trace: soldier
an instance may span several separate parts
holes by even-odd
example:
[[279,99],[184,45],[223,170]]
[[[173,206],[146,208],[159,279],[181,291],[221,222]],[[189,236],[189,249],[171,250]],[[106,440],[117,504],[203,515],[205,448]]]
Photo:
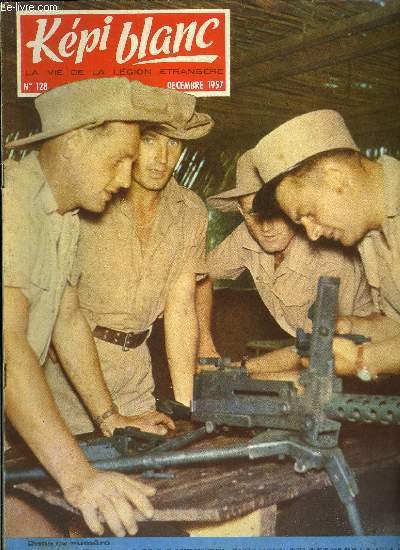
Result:
[[400,161],[385,155],[376,160],[370,160],[360,153],[339,113],[329,110],[321,110],[302,115],[287,122],[262,139],[254,150],[253,160],[266,184],[256,200],[256,207],[268,214],[268,205],[276,199],[289,217],[296,223],[304,226],[310,240],[315,241],[321,236],[339,241],[345,247],[357,244],[378,313],[367,318],[347,316],[338,323],[338,330],[362,334],[371,338],[372,342],[359,345],[344,339],[334,340],[335,366],[340,375],[356,375],[367,382],[380,374],[400,373]]
[[[236,279],[246,268],[250,271],[257,289],[264,303],[281,328],[293,337],[300,326],[310,333],[312,326],[307,314],[311,304],[315,301],[318,279],[321,275],[339,277],[341,281],[339,300],[339,310],[342,315],[366,315],[372,312],[372,302],[359,259],[353,253],[346,254],[336,247],[312,244],[277,206],[268,219],[254,212],[252,206],[256,193],[262,186],[262,181],[252,162],[252,150],[240,156],[237,165],[236,188],[208,198],[209,205],[225,212],[238,210],[244,221],[220,244],[209,253],[207,259],[209,275],[214,279]],[[298,355],[290,348],[286,348],[246,361],[246,368],[253,374],[279,372],[294,369],[298,366]],[[203,300],[203,307],[199,303],[201,323],[200,354],[206,356],[215,353],[209,331],[209,319],[207,303]]]
[[[134,504],[149,518],[153,512],[147,497],[155,491],[120,474],[98,472],[87,461],[62,419],[44,376],[42,366],[45,361],[51,340],[69,377],[96,423],[105,435],[110,435],[115,428],[135,425],[136,418],[122,415],[113,402],[102,375],[91,331],[79,308],[76,285],[79,274],[72,269],[79,232],[78,208],[101,213],[117,190],[130,187],[132,164],[138,153],[140,135],[137,121],[147,120],[151,109],[152,117],[169,123],[173,122],[175,112],[157,109],[150,87],[122,78],[105,78],[71,83],[56,88],[38,97],[35,104],[42,120],[42,132],[8,145],[18,147],[41,143],[40,151],[29,154],[19,162],[9,161],[5,163],[5,187],[3,193],[4,239],[4,342],[6,365],[5,409],[7,417],[61,488],[66,500],[81,511],[88,526],[95,533],[102,533],[106,523],[115,535],[134,534],[136,530]],[[7,534],[22,536],[21,528],[30,536],[42,536],[34,509],[10,498],[8,503]],[[170,423],[169,418],[163,416],[152,421]],[[19,522],[18,531],[13,530],[12,518]]]
[[[202,201],[195,193],[178,185],[172,174],[181,154],[184,140],[193,140],[204,136],[211,130],[213,123],[209,116],[195,111],[195,97],[175,91],[174,102],[166,110],[175,110],[174,119],[181,119],[181,127],[155,123],[142,125],[138,159],[134,162],[131,188],[116,198],[102,217],[86,216],[82,218],[77,265],[80,273],[79,292],[81,306],[93,332],[105,379],[114,401],[125,415],[155,414],[154,385],[147,339],[157,318],[164,316],[166,347],[175,398],[188,405],[192,395],[193,372],[197,351],[198,330],[194,299],[195,279],[205,273],[205,240],[207,225],[207,211]],[[49,364],[48,379],[56,395],[62,395],[62,414],[74,433],[86,432],[94,429],[91,420],[59,369]],[[157,433],[166,433],[165,425],[160,425]]]

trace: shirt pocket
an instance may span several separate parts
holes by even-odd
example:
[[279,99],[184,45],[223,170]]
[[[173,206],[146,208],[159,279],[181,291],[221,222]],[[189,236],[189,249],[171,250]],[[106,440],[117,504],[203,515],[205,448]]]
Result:
[[316,295],[317,287],[312,285],[312,282],[302,277],[298,278],[292,273],[289,277],[279,278],[277,280],[271,287],[272,292],[284,306],[288,307],[295,306],[299,307],[303,306],[310,305],[314,302]]

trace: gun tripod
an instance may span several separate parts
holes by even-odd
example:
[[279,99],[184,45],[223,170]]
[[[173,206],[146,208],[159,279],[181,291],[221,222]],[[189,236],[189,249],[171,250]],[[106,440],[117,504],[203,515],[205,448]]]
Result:
[[329,478],[346,510],[348,519],[353,531],[354,535],[364,535],[359,514],[355,499],[358,493],[358,487],[354,476],[347,463],[342,451],[337,447],[326,449],[314,448],[306,444],[296,437],[290,435],[285,439],[282,434],[272,433],[269,430],[260,434],[248,443],[250,459],[268,456],[289,456],[295,460],[294,468],[296,472],[303,474],[312,469],[320,470],[324,469],[327,473]]

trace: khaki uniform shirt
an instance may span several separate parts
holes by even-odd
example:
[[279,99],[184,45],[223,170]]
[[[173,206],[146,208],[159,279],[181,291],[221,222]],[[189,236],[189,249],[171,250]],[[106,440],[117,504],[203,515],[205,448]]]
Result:
[[309,307],[315,301],[318,279],[322,275],[340,277],[339,308],[340,315],[368,315],[373,309],[370,293],[363,274],[361,262],[335,249],[321,247],[309,241],[301,235],[295,235],[290,243],[286,254],[281,264],[274,270],[274,255],[266,253],[253,238],[248,231],[246,226],[243,222],[222,243],[209,253],[207,261],[210,276],[214,279],[236,279],[246,268],[250,271],[259,294],[270,312],[281,327],[291,335],[295,335],[296,329],[301,327],[310,332],[312,323],[307,316]]
[[385,210],[385,220],[381,230],[370,231],[359,244],[359,249],[368,281],[371,287],[374,303],[377,309],[394,320],[400,322],[400,161],[384,155],[379,161],[383,165],[384,175]]
[[92,218],[82,218],[76,270],[80,272],[79,293],[81,306],[92,326],[97,324],[117,330],[139,332],[149,329],[154,321],[163,313],[168,290],[181,272],[190,270],[195,273],[206,273],[206,268],[204,256],[207,225],[207,211],[201,199],[193,192],[180,186],[172,177],[163,191],[149,241],[143,254],[136,232],[131,209],[123,199],[118,199],[112,202],[103,216]]
[[28,326],[28,340],[42,365],[46,358],[62,295],[68,280],[75,285],[77,281],[71,275],[79,231],[79,219],[75,212],[61,215],[57,212],[57,204],[41,169],[36,153],[32,153],[19,162],[10,160],[5,162],[5,187],[3,191],[3,279],[5,287],[19,287],[30,303]]

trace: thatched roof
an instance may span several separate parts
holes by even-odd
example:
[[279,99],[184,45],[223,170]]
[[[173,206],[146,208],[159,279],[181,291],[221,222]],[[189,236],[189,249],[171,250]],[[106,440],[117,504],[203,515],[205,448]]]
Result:
[[[400,4],[399,0],[235,0],[226,1],[158,0],[147,1],[83,0],[72,2],[56,2],[62,9],[124,9],[225,8],[231,10],[232,46],[232,90],[230,98],[203,98],[199,100],[202,109],[210,113],[216,119],[216,129],[204,143],[206,147],[230,148],[243,149],[253,144],[264,134],[280,123],[297,114],[320,108],[335,108],[343,114],[361,148],[386,146],[393,152],[400,150]],[[5,109],[8,116],[6,130],[25,130],[36,124],[30,99],[15,99],[15,78],[16,70],[13,20],[9,18],[3,28],[3,77],[6,81]]]

